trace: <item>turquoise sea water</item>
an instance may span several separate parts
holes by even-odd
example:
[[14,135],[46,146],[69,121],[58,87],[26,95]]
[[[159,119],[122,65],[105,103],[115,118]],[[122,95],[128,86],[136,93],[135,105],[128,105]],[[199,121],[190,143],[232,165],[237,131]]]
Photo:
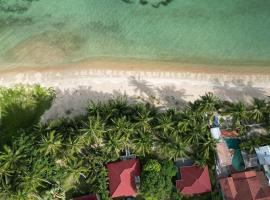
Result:
[[41,0],[33,2],[29,10],[21,14],[14,14],[0,12],[0,65],[24,63],[37,64],[46,64],[67,63],[77,61],[81,59],[101,57],[120,58],[130,58],[180,62],[200,64],[200,63],[244,65],[268,65],[270,61],[270,0],[174,0],[168,5],[155,8],[149,5],[144,6],[137,3],[129,4],[119,0]]

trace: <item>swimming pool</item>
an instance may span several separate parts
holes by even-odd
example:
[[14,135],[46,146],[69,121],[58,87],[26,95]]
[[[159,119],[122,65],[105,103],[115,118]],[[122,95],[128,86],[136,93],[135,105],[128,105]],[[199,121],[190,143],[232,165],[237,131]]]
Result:
[[225,142],[229,149],[233,149],[232,162],[232,167],[237,171],[241,171],[245,170],[245,166],[243,158],[241,153],[240,146],[241,140],[237,138],[224,138]]

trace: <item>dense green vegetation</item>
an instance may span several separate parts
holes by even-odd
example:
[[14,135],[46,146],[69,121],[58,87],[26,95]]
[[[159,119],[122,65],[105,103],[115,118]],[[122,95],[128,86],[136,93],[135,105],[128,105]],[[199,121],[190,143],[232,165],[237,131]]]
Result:
[[148,160],[146,164],[144,165],[141,177],[141,183],[140,190],[142,194],[145,198],[147,200],[170,199],[172,192],[173,187],[172,178],[173,177],[175,176],[177,172],[177,168],[175,167],[173,162],[169,161],[164,161],[160,163],[156,160],[150,160],[152,159]]
[[0,87],[0,133],[0,144],[4,144],[9,143],[10,140],[18,135],[17,132],[21,129],[25,130],[32,127],[39,122],[40,118],[45,111],[50,108],[53,100],[55,96],[54,90],[50,88],[43,88],[38,85],[30,86],[26,87],[19,85],[13,88],[6,88]]
[[[46,89],[39,86],[29,87],[18,86],[14,89],[1,88],[0,92],[2,109],[1,141],[10,141],[9,130],[15,131],[16,135],[10,143],[5,142],[1,149],[0,156],[0,199],[68,199],[72,197],[90,193],[99,193],[102,200],[110,199],[108,192],[107,171],[105,167],[108,162],[119,160],[122,150],[128,148],[140,158],[142,169],[140,192],[140,198],[151,200],[187,199],[174,192],[172,179],[177,172],[172,162],[177,158],[190,157],[199,165],[208,164],[212,178],[213,187],[215,183],[213,175],[214,168],[215,140],[211,138],[208,125],[215,113],[232,116],[231,127],[236,128],[244,135],[248,123],[260,123],[269,128],[270,102],[255,99],[253,104],[233,103],[222,101],[210,93],[203,96],[193,103],[189,103],[184,110],[169,109],[163,112],[150,103],[128,103],[125,98],[119,98],[103,103],[90,103],[87,115],[78,117],[72,120],[60,119],[50,121],[46,124],[37,123],[42,113],[49,108],[55,95],[53,89]],[[217,194],[213,193],[198,197],[191,197],[195,199],[218,199]]]

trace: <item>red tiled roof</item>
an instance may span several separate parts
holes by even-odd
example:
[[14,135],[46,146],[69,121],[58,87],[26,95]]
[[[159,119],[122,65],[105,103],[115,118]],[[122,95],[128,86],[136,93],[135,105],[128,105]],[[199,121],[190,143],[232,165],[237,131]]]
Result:
[[220,183],[223,194],[226,200],[270,200],[270,188],[267,184],[267,181],[263,173],[264,172],[249,171],[247,172],[241,172],[236,174],[232,174],[232,176],[226,178],[220,179]]
[[237,137],[238,135],[239,134],[235,131],[221,130],[221,136],[224,137]]
[[203,168],[202,167],[194,166],[189,166],[185,167],[181,167],[180,170],[181,176],[181,180],[177,180],[176,183],[176,187],[182,194],[187,195],[199,194],[212,191],[211,190],[211,184],[209,176],[208,168],[207,166]]
[[107,165],[109,178],[109,187],[111,198],[120,197],[136,196],[136,193],[137,195],[135,180],[135,176],[140,176],[140,169],[139,160],[137,159],[133,159],[131,160],[125,160],[117,162],[111,163]]
[[97,200],[97,198],[96,194],[89,194],[91,195],[87,195],[79,197],[73,198],[73,200]]

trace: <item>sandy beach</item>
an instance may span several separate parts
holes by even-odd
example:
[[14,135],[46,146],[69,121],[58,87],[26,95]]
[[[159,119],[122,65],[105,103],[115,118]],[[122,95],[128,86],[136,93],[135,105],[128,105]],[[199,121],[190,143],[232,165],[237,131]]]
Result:
[[207,92],[212,92],[218,96],[232,101],[243,100],[248,101],[253,97],[264,98],[270,95],[270,71],[263,68],[241,68],[230,70],[229,68],[200,66],[181,65],[173,63],[161,63],[134,61],[129,62],[110,60],[90,60],[61,66],[8,68],[0,70],[0,86],[12,86],[18,84],[40,84],[46,87],[53,87],[57,90],[57,95],[53,106],[43,115],[43,120],[45,120],[62,117],[73,117],[85,112],[85,108],[90,101],[104,101],[122,95],[126,95],[129,101],[150,101],[160,106],[175,106],[180,108],[184,106],[187,101],[192,101]]

